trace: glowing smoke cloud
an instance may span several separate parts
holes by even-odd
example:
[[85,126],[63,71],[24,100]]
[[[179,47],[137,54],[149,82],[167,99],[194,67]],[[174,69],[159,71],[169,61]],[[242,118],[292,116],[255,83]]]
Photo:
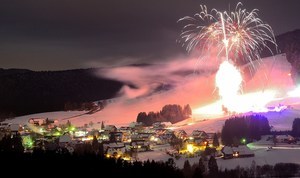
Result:
[[[120,96],[133,99],[133,98],[145,96],[154,93],[159,86],[163,86],[165,85],[172,84],[172,88],[185,84],[187,79],[186,72],[192,74],[195,69],[203,75],[208,75],[217,71],[217,66],[214,64],[210,64],[207,62],[199,62],[199,67],[195,68],[196,59],[189,58],[188,62],[185,61],[188,59],[173,59],[173,61],[165,64],[156,65],[138,66],[127,66],[112,68],[102,69],[98,71],[96,75],[106,78],[117,80],[125,83],[124,87],[120,90],[119,95]],[[134,88],[126,84],[130,84],[136,88]]]

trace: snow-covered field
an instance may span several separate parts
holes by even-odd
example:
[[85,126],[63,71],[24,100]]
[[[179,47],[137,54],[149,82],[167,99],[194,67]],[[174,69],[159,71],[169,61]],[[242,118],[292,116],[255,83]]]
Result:
[[[290,147],[292,148],[288,148],[282,149],[273,147],[272,151],[267,151],[267,148],[253,148],[253,149],[255,156],[253,157],[245,158],[241,158],[227,159],[225,160],[221,158],[217,158],[218,167],[221,169],[233,169],[237,167],[237,166],[244,167],[250,167],[253,161],[255,161],[256,165],[266,165],[264,164],[274,165],[277,163],[295,163],[300,164],[300,147],[296,148]],[[159,151],[146,152],[138,153],[139,160],[142,161],[151,160],[162,161],[166,161],[170,158],[172,158],[172,157],[168,155],[162,150],[163,151],[157,150]],[[182,157],[177,160],[173,158],[176,164],[177,168],[183,168],[183,163],[184,165],[185,160],[190,160],[188,161],[192,164],[198,164],[199,158],[201,157],[190,158],[186,158]]]
[[[228,159],[224,160],[223,158],[217,158],[218,167],[221,169],[233,169],[238,166],[243,167],[250,167],[253,161],[254,161],[256,165],[266,165],[264,164],[274,165],[277,163],[295,163],[300,164],[300,143],[296,144],[278,144],[274,147],[272,142],[263,140],[267,137],[263,137],[261,141],[248,144],[248,147],[254,152],[255,156],[247,158],[240,158]],[[153,160],[166,162],[165,161],[172,157],[165,153],[165,149],[168,147],[163,147],[160,149],[156,149],[155,151],[138,153],[138,157],[140,161]],[[201,157],[188,158],[182,157],[178,159],[173,158],[178,168],[183,168],[184,162],[189,159],[190,164],[198,164],[199,158]],[[272,149],[268,149],[269,146],[273,146]]]

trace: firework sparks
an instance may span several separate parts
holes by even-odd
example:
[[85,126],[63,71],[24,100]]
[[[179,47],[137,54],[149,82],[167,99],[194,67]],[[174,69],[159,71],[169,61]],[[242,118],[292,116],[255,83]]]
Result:
[[184,42],[182,46],[186,46],[186,50],[190,52],[195,49],[198,49],[202,53],[210,51],[214,48],[218,50],[218,56],[225,52],[226,60],[221,64],[216,76],[216,85],[219,90],[219,94],[222,98],[223,105],[231,111],[236,111],[237,105],[237,99],[240,94],[240,90],[242,81],[242,77],[240,71],[232,64],[228,61],[233,61],[236,63],[243,61],[250,64],[254,68],[253,60],[261,59],[260,54],[265,47],[272,53],[272,50],[268,47],[268,43],[274,44],[277,48],[274,35],[272,28],[258,17],[258,10],[254,9],[249,12],[245,9],[242,8],[242,3],[238,3],[234,11],[227,11],[221,12],[213,8],[209,13],[206,6],[200,5],[201,9],[200,13],[196,13],[193,17],[187,16],[183,18],[179,19],[179,21],[188,21],[189,23],[183,27],[183,31],[180,36]]
[[183,30],[180,36],[181,38],[180,42],[183,42],[183,46],[185,46],[187,51],[190,52],[195,49],[199,50],[203,54],[208,50],[216,47],[220,55],[225,49],[226,55],[232,60],[236,62],[243,60],[252,64],[253,61],[261,58],[260,54],[265,47],[272,53],[272,51],[267,44],[270,43],[277,46],[272,28],[258,17],[258,10],[254,9],[249,12],[245,9],[242,8],[242,3],[238,3],[234,11],[225,11],[223,12],[213,9],[209,12],[206,6],[201,5],[201,11],[195,14],[194,17],[187,16],[179,19],[179,23],[181,20],[189,23],[183,27]]

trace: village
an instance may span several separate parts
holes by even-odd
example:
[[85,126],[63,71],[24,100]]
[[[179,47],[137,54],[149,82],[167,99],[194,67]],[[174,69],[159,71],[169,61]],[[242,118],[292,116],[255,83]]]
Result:
[[[1,123],[0,128],[0,140],[9,134],[12,138],[20,135],[25,152],[31,152],[35,149],[60,152],[59,151],[68,152],[72,154],[75,149],[83,145],[91,145],[93,150],[98,153],[103,155],[108,158],[118,158],[129,161],[133,161],[140,160],[139,155],[147,152],[151,153],[157,151],[163,152],[167,155],[177,160],[181,158],[209,157],[212,156],[219,158],[228,159],[246,157],[254,157],[255,155],[251,147],[251,142],[248,147],[246,139],[241,139],[239,144],[228,146],[224,146],[221,141],[220,133],[207,133],[202,130],[194,130],[191,134],[187,134],[184,130],[174,129],[171,123],[163,122],[156,122],[151,126],[145,127],[143,123],[135,122],[130,123],[127,127],[117,127],[113,125],[107,125],[103,122],[86,124],[82,127],[76,127],[69,121],[61,125],[57,120],[39,118],[29,118],[27,124],[23,125],[6,123]],[[297,140],[290,135],[285,134],[266,137],[270,141],[263,144],[270,151],[275,144],[292,144],[298,147]]]

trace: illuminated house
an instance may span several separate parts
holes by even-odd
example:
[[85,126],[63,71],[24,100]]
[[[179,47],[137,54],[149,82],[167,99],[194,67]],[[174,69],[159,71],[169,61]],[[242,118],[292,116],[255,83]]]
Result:
[[194,138],[193,141],[196,145],[201,146],[207,146],[208,145],[208,141],[206,139],[200,138]]
[[205,139],[209,136],[203,131],[197,130],[194,130],[192,133],[192,137],[197,138],[201,138]]
[[116,126],[112,125],[106,125],[104,129],[105,132],[116,132],[117,130]]
[[19,124],[9,124],[9,129],[10,133],[14,135],[18,133],[20,129],[21,128]]
[[153,123],[152,125],[154,129],[162,129],[166,127],[166,124],[165,124],[161,122],[155,122],[157,123]]
[[125,145],[122,143],[108,143],[110,144],[106,144],[102,145],[104,146],[105,153],[107,157],[111,157],[118,158],[123,156],[123,155],[126,151]]
[[129,125],[130,128],[134,131],[139,132],[143,130],[144,128],[144,124],[141,122],[131,122]]
[[72,142],[72,137],[68,134],[64,134],[66,135],[61,135],[63,136],[59,137],[59,146],[64,147],[71,144]]
[[290,135],[277,135],[276,138],[276,142],[279,143],[290,143],[288,144],[292,143],[295,143],[296,142],[295,138]]
[[215,133],[205,133],[207,134],[207,138],[206,139],[209,143],[210,144],[214,143],[213,142],[213,140]]
[[38,126],[42,125],[44,121],[44,119],[40,118],[30,118],[28,121],[28,123]]
[[132,141],[137,140],[139,140],[150,141],[151,137],[151,136],[155,135],[152,133],[139,133],[131,135],[131,139]]
[[9,126],[9,123],[0,123],[0,131],[4,131],[8,130]]
[[224,159],[238,158],[241,157],[252,157],[254,156],[254,152],[251,150],[245,145],[240,145],[237,147],[224,146],[221,150]]
[[47,119],[41,118],[30,118],[28,121],[28,123],[38,126],[44,126],[50,128],[51,128],[55,125],[53,124],[58,122],[57,120],[53,120],[46,118]]
[[112,142],[123,142],[123,132],[110,132],[109,135],[109,141]]
[[129,127],[125,127],[123,126],[119,128],[118,131],[125,133],[131,133],[132,129]]
[[151,148],[150,142],[149,141],[141,140],[135,140],[130,143],[131,149],[133,151],[138,152],[145,151],[149,151]]
[[130,127],[120,127],[118,130],[118,131],[123,133],[123,142],[131,142],[131,137],[132,131]]
[[175,133],[174,133],[176,137],[182,139],[186,139],[188,137],[186,132],[183,130],[177,130],[179,131],[175,131]]

